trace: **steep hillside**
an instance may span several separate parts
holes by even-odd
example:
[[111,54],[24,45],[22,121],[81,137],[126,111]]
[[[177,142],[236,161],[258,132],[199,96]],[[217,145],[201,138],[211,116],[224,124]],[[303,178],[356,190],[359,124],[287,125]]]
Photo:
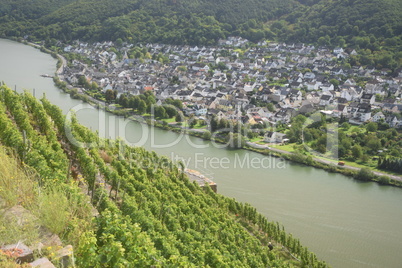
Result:
[[402,33],[402,2],[397,0],[366,0],[337,1],[323,0],[308,9],[296,11],[288,17],[288,21],[294,25],[293,34],[289,39],[297,39],[304,42],[311,42],[321,37],[325,38],[322,43],[337,45],[345,42],[358,45],[363,45],[363,44],[351,39],[369,37],[372,48],[385,44],[377,43],[373,38],[382,41],[391,38],[400,41],[400,37]]
[[278,35],[280,39],[290,42],[297,42],[316,43],[316,45],[349,47],[358,51],[359,56],[351,58],[350,64],[375,66],[380,69],[385,67],[395,69],[402,65],[402,2],[397,0],[356,0],[344,1],[322,0],[308,8],[296,11],[286,17],[286,21],[279,25],[278,30],[274,31]]
[[0,17],[4,16],[9,18],[25,20],[30,19],[37,19],[58,9],[75,1],[76,0],[56,0],[58,1],[50,0],[38,0],[34,1],[18,0],[2,0],[0,6]]
[[241,36],[255,42],[265,38],[281,41],[315,43],[319,45],[346,46],[374,51],[387,50],[393,52],[400,52],[402,28],[402,2],[397,0],[297,0],[249,0],[245,1],[235,0],[214,1],[210,0],[189,1],[179,0],[118,0],[114,1],[102,0],[60,1],[42,0],[33,2],[25,0],[11,1],[7,0],[0,3],[0,36],[29,36],[31,40],[53,38],[61,40],[79,39],[84,40],[115,40],[119,38],[132,42],[158,42],[176,44],[215,44],[218,39],[233,35]]
[[[15,152],[23,165],[32,168],[39,175],[33,176],[41,190],[54,198],[47,201],[57,212],[59,225],[48,220],[65,242],[73,244],[77,267],[281,267],[303,267],[307,265],[314,267],[326,267],[325,263],[320,261],[294,238],[286,233],[277,223],[270,222],[249,205],[240,203],[215,193],[208,187],[204,189],[190,182],[181,169],[166,158],[140,148],[127,147],[120,141],[102,140],[94,133],[79,124],[75,118],[66,119],[59,108],[51,104],[45,99],[38,101],[29,93],[17,94],[2,85],[0,94],[0,143]],[[83,198],[78,198],[79,186],[88,196],[92,204],[100,213],[90,226],[85,219],[86,213],[74,211],[69,215],[70,207],[79,208]],[[67,193],[63,206],[58,206],[63,199],[52,189],[61,189]],[[267,242],[272,242],[274,249],[270,252]],[[4,185],[0,185],[1,195],[5,196]]]
[[[268,37],[271,33],[264,27],[263,22],[275,19],[296,9],[300,4],[293,0],[249,0],[245,1],[233,0],[217,1],[205,0],[198,1],[166,0],[119,0],[115,1],[101,0],[95,1],[91,0],[75,1],[65,5],[48,3],[44,0],[37,3],[36,9],[44,8],[45,12],[40,11],[37,16],[32,16],[31,10],[25,8],[28,1],[23,1],[16,5],[12,5],[17,9],[12,14],[6,14],[0,18],[0,34],[4,36],[20,36],[29,35],[34,39],[54,38],[64,40],[76,39],[97,40],[113,40],[120,38],[136,42],[159,42],[183,44],[214,44],[218,39],[231,35],[242,35],[256,41],[262,38]],[[10,4],[0,4],[0,10],[7,10]]]

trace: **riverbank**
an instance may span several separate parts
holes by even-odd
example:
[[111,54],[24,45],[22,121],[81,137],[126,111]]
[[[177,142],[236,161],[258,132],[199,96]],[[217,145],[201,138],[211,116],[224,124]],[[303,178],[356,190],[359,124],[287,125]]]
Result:
[[[383,172],[374,171],[370,171],[369,176],[365,177],[359,176],[360,168],[346,165],[340,166],[330,160],[325,160],[320,158],[296,153],[292,153],[272,146],[268,147],[263,145],[259,145],[255,143],[247,142],[243,149],[260,153],[264,155],[270,155],[282,158],[305,165],[323,169],[329,172],[337,172],[356,179],[366,181],[373,181],[381,184],[402,187],[402,177]],[[57,87],[65,92],[70,94],[71,97],[87,102],[96,107],[104,110],[118,116],[124,116],[125,118],[155,127],[171,131],[178,133],[183,132],[189,135],[197,137],[206,140],[201,130],[193,130],[176,125],[172,125],[159,121],[132,113],[126,110],[107,105],[103,102],[96,99],[88,95],[83,92],[79,92],[68,89],[67,83],[63,81],[64,78],[62,74],[65,66],[67,66],[67,60],[61,55],[55,53],[36,44],[29,44],[35,47],[41,49],[41,51],[50,54],[54,57],[58,57],[58,68],[54,81]],[[214,142],[221,143],[225,143],[225,141],[218,138],[213,140]]]
[[[247,142],[241,149],[247,150],[284,159],[304,165],[322,169],[332,173],[336,172],[361,181],[371,181],[376,182],[382,185],[387,185],[399,187],[402,187],[402,177],[383,172],[373,171],[365,172],[363,176],[358,173],[363,170],[360,168],[347,165],[340,166],[328,159],[328,160],[297,153],[294,153],[271,146],[269,147],[250,142]],[[128,115],[126,111],[119,109],[111,109],[102,102],[87,95],[78,95],[75,97],[89,103],[99,109],[102,109],[115,115],[120,116],[144,124],[161,129],[178,133],[182,133],[200,138],[206,140],[210,140],[217,143],[226,144],[223,138],[221,139],[218,137],[210,139],[206,139],[203,131],[191,129],[177,125],[164,124],[165,122],[153,119],[147,118],[143,116],[132,113]]]
[[[241,149],[247,150],[284,159],[304,165],[322,169],[332,173],[339,173],[361,181],[371,181],[376,182],[382,185],[387,185],[399,187],[402,187],[402,177],[387,173],[375,171],[369,171],[369,173],[362,176],[359,174],[363,169],[347,165],[340,166],[332,162],[332,161],[306,155],[290,152],[273,147],[263,146],[251,142],[247,142]],[[217,143],[224,144],[228,143],[221,139],[217,138],[209,139],[205,139],[203,131],[190,129],[176,125],[172,125],[166,124],[162,121],[147,118],[133,113],[133,114],[128,115],[120,109],[110,109],[100,101],[86,95],[76,97],[91,104],[99,109],[103,109],[117,116],[122,116],[125,118],[144,124],[161,129],[178,133],[182,133],[200,138],[206,140],[210,140]]]

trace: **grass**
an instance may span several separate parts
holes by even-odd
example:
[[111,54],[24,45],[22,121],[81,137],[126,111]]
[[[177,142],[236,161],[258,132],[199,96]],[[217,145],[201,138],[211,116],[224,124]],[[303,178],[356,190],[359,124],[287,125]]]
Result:
[[35,208],[35,213],[40,219],[43,225],[44,225],[53,233],[60,235],[62,235],[72,215],[70,206],[69,201],[66,196],[63,190],[56,188],[47,191],[39,196],[38,201]]
[[36,217],[27,215],[19,216],[18,217],[8,212],[6,212],[0,216],[0,245],[14,244],[20,241],[27,245],[31,245],[39,242],[39,231],[40,221]]
[[166,119],[162,119],[162,121],[169,123],[175,123],[176,122],[174,117]]
[[361,127],[355,126],[350,126],[352,127],[348,127],[350,128],[346,130],[344,128],[340,128],[345,132],[345,134],[349,135],[353,133],[358,133],[356,134],[364,132],[365,134],[366,130],[366,129]]
[[251,142],[261,144],[265,144],[265,142],[263,142],[264,138],[262,137],[255,137],[255,138],[248,140]]
[[[371,161],[370,159],[369,163],[365,164],[357,162],[341,159],[340,161],[342,161],[346,164],[345,165],[354,167],[359,168],[368,168],[372,171],[374,172],[378,172],[383,173],[387,175],[393,175],[400,176],[401,174],[395,172],[384,170],[378,169],[376,163],[376,161]],[[315,158],[317,158],[325,160],[332,162],[337,165],[339,161],[334,159],[329,158],[320,156],[312,155]]]
[[[316,158],[324,160],[329,161],[337,165],[339,161],[344,161],[345,165],[358,168],[368,168],[372,171],[377,172],[379,172],[390,175],[395,175],[399,176],[402,174],[396,173],[391,171],[381,170],[377,168],[377,161],[375,160],[369,160],[368,163],[361,163],[360,160],[356,161],[351,161],[343,159],[337,160],[338,159],[333,159],[328,156],[322,156],[314,155],[306,151],[306,155],[310,155],[314,158]],[[275,145],[271,146],[271,147],[280,149],[286,151],[290,152],[294,152],[294,148],[292,147],[296,144],[292,143],[291,144],[281,145]]]
[[90,228],[92,216],[90,207],[87,201],[87,197],[82,193],[80,188],[75,183],[60,185],[45,185],[45,188],[39,187],[38,180],[39,177],[35,171],[25,166],[21,166],[20,162],[15,156],[0,145],[0,244],[9,244],[16,243],[20,241],[28,245],[38,242],[39,236],[39,227],[43,226],[73,244],[77,244],[82,233]]
[[0,147],[0,196],[3,202],[5,207],[11,207],[18,204],[25,205],[29,205],[33,203],[35,199],[36,186],[33,182],[35,176],[35,172],[27,168],[23,169],[20,166],[18,162],[11,152],[7,152],[5,148]]
[[207,127],[207,125],[201,125],[198,123],[192,128],[195,129],[206,129]]
[[260,140],[259,137],[254,137],[256,138],[248,139],[250,142],[258,142]]
[[286,151],[290,152],[294,152],[294,147],[293,149],[294,144],[287,144],[281,145],[277,144],[279,145],[273,145],[269,147],[271,147]]
[[17,160],[12,153],[7,152],[5,148],[0,147],[0,208],[2,209],[0,215],[0,244],[10,244],[22,241],[28,245],[36,242],[39,236],[38,230],[39,220],[35,217],[25,215],[21,215],[20,219],[8,211],[8,209],[17,205],[21,205],[27,207],[32,206],[36,201],[37,188],[35,184],[35,173],[31,170],[21,168]]

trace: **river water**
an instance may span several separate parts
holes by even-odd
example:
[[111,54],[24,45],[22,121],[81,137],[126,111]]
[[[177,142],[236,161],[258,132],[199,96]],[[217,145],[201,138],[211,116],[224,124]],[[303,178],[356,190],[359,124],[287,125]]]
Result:
[[279,222],[321,259],[336,267],[402,267],[402,259],[400,255],[402,248],[402,189],[379,185],[375,183],[362,183],[339,174],[330,174],[322,170],[304,166],[246,151],[221,149],[213,144],[194,137],[181,136],[176,133],[156,129],[99,111],[84,103],[72,99],[54,86],[51,79],[41,77],[42,74],[54,75],[56,60],[34,48],[22,44],[0,39],[0,81],[4,81],[10,88],[20,91],[27,89],[39,97],[45,95],[51,102],[59,106],[66,113],[74,109],[81,123],[95,130],[99,130],[100,135],[106,137],[120,137],[133,145],[141,145],[148,149],[167,156],[175,160],[181,160],[190,168],[199,170],[214,180],[218,185],[218,192],[242,202],[250,203],[270,220]]

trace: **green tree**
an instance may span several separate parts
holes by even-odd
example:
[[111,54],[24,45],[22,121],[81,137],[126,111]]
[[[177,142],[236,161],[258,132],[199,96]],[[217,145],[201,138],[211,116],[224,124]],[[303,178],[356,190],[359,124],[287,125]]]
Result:
[[78,85],[83,86],[81,87],[87,88],[88,84],[87,78],[83,75],[81,75],[80,77],[79,75],[78,81]]
[[177,109],[174,107],[167,105],[164,106],[164,107],[167,114],[168,118],[171,118],[177,115]]
[[374,175],[372,171],[368,168],[361,168],[357,173],[355,176],[356,179],[365,181],[369,181],[373,179],[374,177]]
[[368,142],[366,146],[372,151],[370,152],[376,153],[381,147],[381,143],[379,139],[375,137],[374,137],[372,138],[368,141]]
[[213,116],[210,121],[210,126],[211,132],[216,132],[214,131],[218,130],[219,121],[217,117],[215,116]]
[[139,100],[138,104],[137,111],[139,114],[143,114],[145,113],[147,109],[147,105],[145,101],[141,99],[142,100]]
[[190,117],[189,120],[189,126],[190,128],[194,128],[195,125],[197,125],[198,121],[194,116],[192,117]]
[[118,101],[119,104],[126,108],[129,107],[129,100],[127,96],[122,94],[119,98]]
[[116,91],[109,89],[107,90],[106,90],[105,94],[105,98],[107,102],[111,102],[115,100],[117,95],[117,91]]
[[202,139],[210,140],[211,138],[211,132],[210,131],[206,131],[204,132],[202,137],[204,138]]
[[363,153],[362,147],[359,145],[354,145],[352,148],[352,154],[355,159],[360,159],[362,157]]
[[154,106],[154,114],[155,118],[162,119],[167,118],[167,114],[164,107],[157,105],[158,106]]
[[340,81],[338,79],[332,78],[334,79],[330,79],[329,82],[336,88],[338,88],[340,84]]
[[229,148],[238,149],[239,149],[244,147],[246,143],[244,138],[241,134],[237,133],[234,133],[230,132],[227,139],[228,144]]
[[175,121],[178,122],[183,122],[184,118],[184,116],[182,112],[178,112],[175,118]]
[[342,128],[346,131],[351,127],[350,123],[346,122],[344,122],[343,124],[342,122],[341,128]]
[[91,89],[94,90],[98,90],[99,88],[99,86],[94,80],[91,85]]
[[273,103],[269,103],[267,104],[267,108],[270,112],[274,112],[275,111],[275,107],[274,107]]
[[140,99],[138,96],[132,96],[131,98],[130,96],[129,103],[129,107],[133,109],[137,109],[139,105]]
[[370,132],[376,132],[378,129],[378,124],[374,122],[369,122],[369,123],[365,125],[367,126],[365,126],[367,131]]
[[380,176],[378,180],[378,181],[380,184],[389,185],[391,180],[390,181],[390,177],[388,176],[382,175],[384,176]]

